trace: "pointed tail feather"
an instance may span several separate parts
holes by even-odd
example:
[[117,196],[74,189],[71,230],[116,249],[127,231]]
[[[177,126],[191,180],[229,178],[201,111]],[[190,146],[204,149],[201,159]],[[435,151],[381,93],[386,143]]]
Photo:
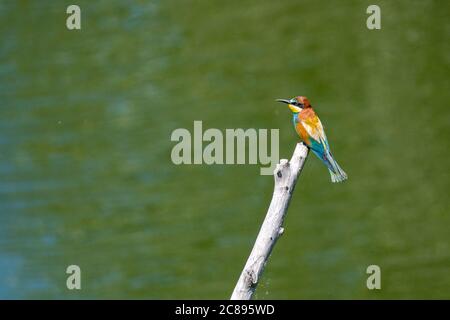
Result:
[[323,161],[328,168],[331,176],[331,180],[333,183],[340,182],[347,180],[347,175],[340,167],[334,159],[330,151],[328,150],[322,150],[312,149],[312,150],[317,157]]
[[337,183],[342,182],[348,179],[347,175],[340,167],[337,163],[338,162],[334,161],[333,166],[335,170],[334,169],[335,173],[331,170],[329,170],[331,178],[331,180],[333,183]]

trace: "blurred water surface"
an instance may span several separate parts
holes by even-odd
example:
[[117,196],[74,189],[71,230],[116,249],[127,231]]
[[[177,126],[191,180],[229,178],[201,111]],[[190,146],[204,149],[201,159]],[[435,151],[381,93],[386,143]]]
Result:
[[[351,179],[345,184],[331,185],[327,171],[316,158],[310,156],[295,192],[286,223],[286,232],[275,248],[255,298],[450,298],[449,135],[449,1],[376,1],[382,11],[382,30],[370,32],[365,26],[369,1],[224,1],[77,1],[82,11],[82,31],[68,31],[65,26],[67,2],[61,1],[1,1],[0,5],[0,298],[228,298],[254,241],[272,194],[273,177],[259,175],[259,166],[174,166],[170,160],[172,130],[181,127],[192,129],[194,120],[202,120],[205,128],[280,128],[280,157],[290,157],[296,140],[287,108],[274,102],[274,98],[308,95],[324,123],[335,155]],[[382,290],[375,292],[366,289],[366,266],[377,263],[382,268]],[[67,291],[65,268],[72,263],[82,268],[82,291]]]

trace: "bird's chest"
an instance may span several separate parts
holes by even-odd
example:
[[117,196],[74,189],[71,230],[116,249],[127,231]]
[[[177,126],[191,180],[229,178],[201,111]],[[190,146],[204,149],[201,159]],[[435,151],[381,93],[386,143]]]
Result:
[[293,117],[292,121],[293,121],[294,128],[297,133],[302,139],[304,141],[307,143],[309,143],[308,135],[307,132],[301,123],[298,118],[298,114],[294,114]]
[[292,120],[293,122],[294,127],[296,127],[296,125],[298,121],[298,113],[294,113],[293,116]]

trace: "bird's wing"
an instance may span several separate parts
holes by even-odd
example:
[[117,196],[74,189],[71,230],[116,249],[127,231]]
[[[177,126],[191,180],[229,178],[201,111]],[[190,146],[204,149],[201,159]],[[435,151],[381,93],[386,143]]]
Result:
[[311,144],[309,145],[312,150],[326,165],[333,173],[337,172],[336,164],[331,154],[329,145],[327,139],[326,135],[321,122],[319,118],[314,113],[314,116],[308,117],[304,117],[300,121],[310,137]]
[[309,135],[310,137],[314,139],[316,143],[313,143],[312,145],[313,149],[315,144],[317,148],[325,149],[319,151],[325,151],[325,150],[329,152],[329,147],[326,135],[322,124],[318,116],[314,114],[314,115],[309,117],[305,117],[300,119],[301,123]]

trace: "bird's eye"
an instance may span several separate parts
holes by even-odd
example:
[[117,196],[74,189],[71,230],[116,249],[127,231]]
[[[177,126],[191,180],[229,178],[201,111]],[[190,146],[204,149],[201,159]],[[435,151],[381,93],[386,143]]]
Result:
[[294,98],[290,100],[290,103],[293,105],[298,105],[298,101]]

